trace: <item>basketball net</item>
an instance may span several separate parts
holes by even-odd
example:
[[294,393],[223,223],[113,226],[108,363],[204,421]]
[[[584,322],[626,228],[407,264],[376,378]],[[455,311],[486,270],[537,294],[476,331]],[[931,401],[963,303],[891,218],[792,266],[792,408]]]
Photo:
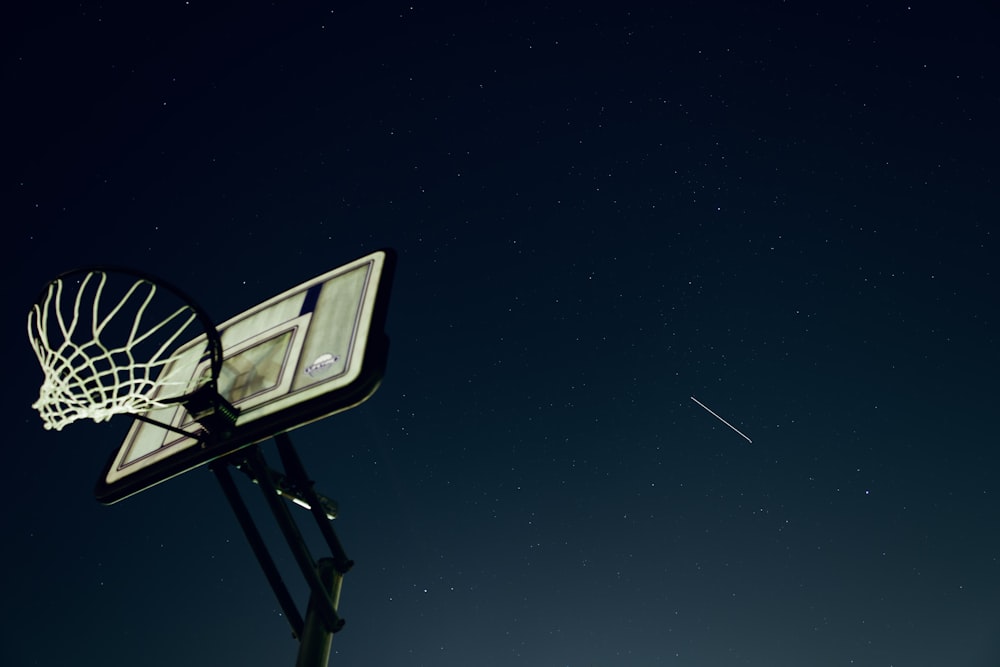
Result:
[[198,316],[190,306],[184,305],[164,316],[153,315],[150,306],[157,293],[157,286],[145,279],[137,279],[120,298],[105,295],[108,273],[98,270],[74,280],[59,278],[50,283],[40,299],[29,312],[27,325],[28,337],[45,375],[38,398],[32,405],[39,413],[47,430],[60,430],[69,423],[87,418],[97,422],[107,421],[116,414],[137,414],[168,406],[186,393],[188,382],[170,377],[169,368],[180,357],[176,353],[178,340]]

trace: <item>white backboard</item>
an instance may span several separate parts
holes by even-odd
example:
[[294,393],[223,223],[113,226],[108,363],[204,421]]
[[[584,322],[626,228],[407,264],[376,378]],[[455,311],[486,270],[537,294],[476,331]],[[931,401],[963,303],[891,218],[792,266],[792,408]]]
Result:
[[[186,471],[261,440],[358,405],[374,393],[384,372],[387,344],[383,328],[395,258],[390,250],[380,250],[301,284],[219,325],[224,361],[218,384],[219,393],[240,411],[233,437],[207,446],[196,438],[142,420],[135,420],[124,441],[110,461],[95,491],[100,502],[112,503]],[[186,344],[176,365],[163,370],[173,376],[181,369],[193,388],[209,369],[203,357],[206,337],[202,336]],[[183,407],[178,405],[147,412],[146,417],[192,435],[200,429]]]

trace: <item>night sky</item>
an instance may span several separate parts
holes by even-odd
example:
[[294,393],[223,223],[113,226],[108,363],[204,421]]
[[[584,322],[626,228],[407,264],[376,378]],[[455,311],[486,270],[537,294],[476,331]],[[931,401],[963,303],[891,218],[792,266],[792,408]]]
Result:
[[[128,417],[48,432],[32,408],[42,376],[25,336],[24,318],[43,284],[64,270],[95,263],[122,264],[160,276],[191,294],[218,322],[325,271],[384,246],[400,255],[386,329],[393,342],[384,384],[366,404],[291,433],[318,490],[340,502],[337,531],[355,565],[345,580],[331,665],[609,667],[995,666],[1000,664],[1000,493],[997,434],[1000,88],[997,13],[989,4],[764,2],[528,5],[483,2],[445,8],[403,3],[297,3],[298,7],[192,2],[35,4],[6,17],[2,42],[4,283],[8,372],[0,657],[3,666],[146,666],[293,665],[298,645],[213,475],[203,467],[110,507],[94,501],[93,485],[130,426]],[[238,478],[302,608],[307,593],[254,487]],[[691,400],[692,395],[747,436],[752,444]]]

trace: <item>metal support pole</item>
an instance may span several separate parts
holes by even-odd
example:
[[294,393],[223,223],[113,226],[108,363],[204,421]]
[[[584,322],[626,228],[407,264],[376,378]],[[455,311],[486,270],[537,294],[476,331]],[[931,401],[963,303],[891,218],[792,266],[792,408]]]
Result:
[[[296,667],[327,667],[331,649],[333,632],[326,627],[319,609],[326,603],[317,600],[311,595],[307,610],[304,630],[301,638]],[[322,558],[318,564],[317,571],[324,588],[324,597],[331,600],[335,610],[338,604],[342,574],[336,570],[334,560],[330,558]]]
[[321,498],[313,487],[313,482],[309,479],[304,467],[293,447],[289,435],[283,432],[276,435],[275,440],[286,473],[304,496],[322,534],[331,550],[336,569],[341,575],[349,571],[353,564],[347,555],[322,507]]
[[[353,564],[347,557],[330,523],[328,504],[315,490],[287,434],[281,434],[275,438],[285,470],[284,475],[269,468],[258,445],[212,462],[210,467],[217,478],[300,644],[296,667],[327,667],[331,650],[332,637],[344,624],[338,613],[343,576]],[[259,486],[310,589],[310,594],[305,620],[301,616],[231,476],[230,464],[247,473]],[[332,553],[332,557],[315,562],[287,504],[278,496],[283,493],[307,503]],[[277,483],[279,477],[291,482],[291,490]]]
[[[254,447],[247,455],[247,462],[252,472],[259,481],[265,498],[281,530],[310,589],[311,600],[315,601],[317,610],[326,626],[331,632],[335,632],[343,626],[344,622],[337,614],[329,594],[321,582],[314,562],[303,537],[292,517],[286,504],[280,498],[269,469],[259,449]],[[313,507],[322,512],[314,502]]]
[[224,459],[213,462],[210,467],[215,474],[263,570],[296,637],[302,637],[304,624],[301,616],[260,533],[255,524],[232,478],[228,468],[229,463]]

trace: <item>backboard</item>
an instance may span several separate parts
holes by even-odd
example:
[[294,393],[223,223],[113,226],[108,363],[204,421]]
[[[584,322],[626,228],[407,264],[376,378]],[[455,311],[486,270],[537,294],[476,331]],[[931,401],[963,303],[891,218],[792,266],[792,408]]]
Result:
[[[359,405],[375,392],[384,373],[389,343],[383,331],[396,255],[389,250],[379,250],[308,281],[234,317],[218,326],[224,354],[217,391],[240,412],[233,435],[220,442],[203,442],[193,436],[200,428],[181,404],[153,410],[144,416],[171,428],[139,419],[135,420],[119,449],[114,453],[96,487],[97,500],[111,504],[203,464],[273,436]],[[175,364],[162,370],[171,375],[181,372],[195,386],[208,371],[209,363],[203,356],[206,338],[200,336],[181,347]]]

